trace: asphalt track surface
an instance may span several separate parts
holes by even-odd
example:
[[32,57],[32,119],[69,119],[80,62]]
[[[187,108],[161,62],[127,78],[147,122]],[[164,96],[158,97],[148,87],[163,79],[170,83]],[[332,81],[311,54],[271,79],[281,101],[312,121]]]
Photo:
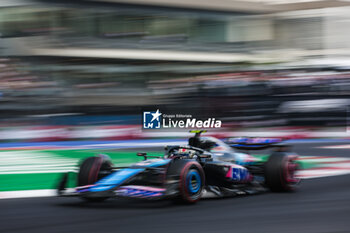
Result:
[[[295,193],[267,193],[256,195],[222,199],[212,199],[202,200],[194,205],[175,205],[168,201],[158,202],[151,202],[136,200],[111,200],[101,203],[86,203],[75,198],[61,198],[57,197],[12,199],[0,200],[0,233],[20,232],[24,233],[39,232],[94,232],[98,233],[123,232],[196,232],[204,233],[231,232],[258,233],[262,232],[291,233],[297,232],[314,233],[350,233],[350,175],[330,177],[313,179],[303,181],[299,191]],[[318,149],[314,147],[327,145],[325,143],[319,144],[299,144],[294,148],[300,155],[315,155],[350,156],[350,150],[336,149]]]

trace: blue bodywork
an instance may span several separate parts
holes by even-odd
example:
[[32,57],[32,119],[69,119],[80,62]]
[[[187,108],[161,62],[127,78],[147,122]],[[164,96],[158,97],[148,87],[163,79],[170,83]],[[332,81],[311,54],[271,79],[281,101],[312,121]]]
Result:
[[172,160],[169,159],[149,159],[151,160],[146,160],[135,164],[133,165],[129,168],[122,169],[111,174],[105,177],[98,181],[93,185],[92,186],[80,191],[89,192],[98,192],[110,190],[118,187],[131,178],[140,173],[151,167],[156,167],[163,166],[167,164]]
[[245,149],[262,149],[266,147],[272,146],[274,144],[281,143],[283,140],[279,138],[252,138],[244,137],[242,138],[230,138],[227,140],[227,144],[232,147],[234,148]]

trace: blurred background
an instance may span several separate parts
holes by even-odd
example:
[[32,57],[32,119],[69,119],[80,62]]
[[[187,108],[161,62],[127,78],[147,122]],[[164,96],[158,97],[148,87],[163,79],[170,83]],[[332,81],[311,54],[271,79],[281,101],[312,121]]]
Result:
[[77,0],[73,1],[55,0],[2,0],[0,7],[0,141],[35,140],[109,139],[176,136],[168,132],[141,132],[141,111],[159,109],[164,113],[175,113],[190,114],[198,118],[214,117],[223,121],[223,127],[219,133],[234,132],[259,134],[287,135],[291,137],[346,137],[346,114],[350,101],[350,14],[350,1],[340,0],[218,0],[214,1],[192,0]]
[[[348,216],[350,212],[350,177],[337,175],[350,174],[349,141],[347,114],[350,103],[350,0],[0,0],[0,207],[0,233],[113,232],[192,232],[211,233],[215,232],[320,233],[350,232]],[[198,119],[214,118],[222,121],[222,129],[208,129],[210,135],[219,138],[244,136],[285,137],[295,153],[299,154],[300,170],[299,176],[303,178],[301,190],[295,194],[269,193],[252,197],[205,201],[189,206],[147,203],[119,200],[88,204],[76,199],[47,198],[55,196],[58,182],[67,171],[77,171],[77,165],[82,159],[101,153],[108,154],[116,166],[124,167],[142,160],[136,153],[143,152],[158,156],[163,154],[165,145],[187,144],[188,129],[142,130],[142,112],[158,110],[164,114],[188,114]],[[247,151],[259,159],[269,157],[271,151]]]

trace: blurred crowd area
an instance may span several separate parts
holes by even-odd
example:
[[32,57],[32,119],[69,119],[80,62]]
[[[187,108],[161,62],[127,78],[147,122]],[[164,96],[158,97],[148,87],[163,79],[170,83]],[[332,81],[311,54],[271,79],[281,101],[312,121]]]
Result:
[[159,109],[165,114],[190,114],[197,118],[214,118],[222,120],[226,129],[237,129],[253,127],[343,127],[344,131],[347,124],[347,113],[350,103],[350,42],[348,6],[323,8],[307,9],[284,11],[241,10],[223,11],[193,5],[192,9],[165,7],[166,0],[151,6],[120,4],[116,1],[22,1],[0,3],[0,125],[2,129],[10,127],[61,126],[67,127],[86,126],[111,126],[142,125],[142,111]]
[[[64,61],[39,61],[35,65],[17,58],[1,58],[0,63],[1,68],[0,77],[1,125],[8,125],[28,124],[33,125],[82,125],[141,124],[142,111],[160,109],[163,113],[174,114],[178,113],[189,114],[198,118],[214,117],[223,120],[226,126],[239,127],[286,126],[346,126],[346,112],[350,104],[350,71],[333,69],[324,70],[320,69],[312,70],[274,70],[258,71],[218,72],[202,75],[173,74],[166,71],[166,67],[174,65],[160,63],[147,65],[157,67],[162,67],[163,71],[146,71],[129,74],[129,78],[120,78],[116,79],[106,76],[91,74],[88,70],[108,69],[107,60],[99,65],[88,63],[93,61],[77,59],[69,60],[76,65],[67,65],[66,59],[61,68],[48,73],[38,66],[49,67],[52,62],[56,65]],[[126,63],[123,67],[130,66],[130,70],[149,69],[146,64]],[[86,72],[86,77],[74,77],[73,67]],[[200,69],[201,65],[192,65],[192,68],[196,66]],[[113,70],[114,65],[108,67]]]

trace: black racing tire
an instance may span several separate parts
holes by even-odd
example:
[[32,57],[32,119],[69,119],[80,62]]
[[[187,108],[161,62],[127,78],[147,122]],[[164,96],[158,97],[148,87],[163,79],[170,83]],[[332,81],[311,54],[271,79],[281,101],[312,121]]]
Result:
[[[89,157],[82,161],[80,165],[80,167],[78,177],[78,186],[82,186],[89,185],[93,184],[102,178],[111,173],[112,168],[111,170],[112,165],[111,161],[102,156],[98,156],[94,157]],[[102,201],[108,198],[106,197],[96,197],[82,196],[83,199],[89,201]]]
[[296,170],[298,170],[298,164],[294,161],[298,156],[284,152],[274,152],[269,158],[265,165],[265,182],[267,186],[271,191],[276,192],[287,192],[294,191],[299,187],[300,180],[294,176]]
[[205,183],[205,177],[203,169],[201,165],[197,162],[193,160],[173,160],[169,166],[167,174],[167,178],[172,177],[177,177],[178,181],[178,194],[173,200],[178,203],[183,203],[188,204],[195,203],[200,200],[203,190]]

